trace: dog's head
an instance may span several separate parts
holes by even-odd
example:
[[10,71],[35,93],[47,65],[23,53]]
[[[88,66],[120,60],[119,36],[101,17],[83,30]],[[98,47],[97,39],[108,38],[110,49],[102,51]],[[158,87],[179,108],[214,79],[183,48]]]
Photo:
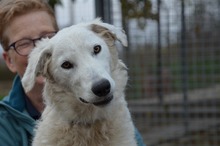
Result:
[[[125,46],[127,46],[127,39],[124,31],[109,24],[103,23],[97,19],[89,23],[83,23],[66,28],[58,32],[53,38],[42,40],[32,52],[30,55],[29,62],[25,73],[22,79],[23,86],[26,92],[30,91],[34,86],[36,77],[40,75],[44,76],[46,79],[46,85],[54,86],[53,91],[57,89],[54,94],[63,92],[62,93],[72,94],[79,102],[87,104],[100,105],[104,105],[110,102],[114,98],[113,93],[115,89],[115,82],[112,76],[114,68],[118,61],[117,55],[117,51],[115,47],[115,41],[118,40]],[[74,99],[69,99],[70,102]],[[49,87],[52,91],[52,87]]]

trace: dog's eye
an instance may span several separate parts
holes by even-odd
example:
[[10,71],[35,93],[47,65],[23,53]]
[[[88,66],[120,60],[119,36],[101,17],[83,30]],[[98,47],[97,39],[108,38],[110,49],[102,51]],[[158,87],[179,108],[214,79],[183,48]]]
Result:
[[100,45],[96,45],[95,47],[94,45],[94,54],[98,54],[101,50],[101,46]]
[[67,69],[73,68],[73,64],[68,61],[65,61],[61,66],[62,68]]

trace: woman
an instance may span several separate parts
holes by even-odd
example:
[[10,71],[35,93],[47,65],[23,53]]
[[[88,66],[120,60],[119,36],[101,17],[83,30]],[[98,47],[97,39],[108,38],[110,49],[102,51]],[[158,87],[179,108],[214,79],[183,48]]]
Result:
[[[4,50],[3,55],[5,62],[10,71],[17,74],[14,80],[13,86],[8,96],[5,97],[0,103],[0,143],[4,145],[11,146],[26,146],[31,144],[31,140],[33,135],[33,130],[35,125],[35,121],[39,119],[41,114],[44,109],[44,105],[42,97],[42,90],[44,85],[44,81],[43,77],[38,77],[36,83],[34,87],[30,92],[26,93],[24,91],[20,81],[25,71],[27,64],[27,57],[32,49],[34,48],[35,42],[45,37],[52,38],[58,30],[57,24],[53,10],[42,0],[0,0],[0,41],[2,45]],[[144,145],[140,134],[136,132],[137,143],[138,142],[140,146]]]

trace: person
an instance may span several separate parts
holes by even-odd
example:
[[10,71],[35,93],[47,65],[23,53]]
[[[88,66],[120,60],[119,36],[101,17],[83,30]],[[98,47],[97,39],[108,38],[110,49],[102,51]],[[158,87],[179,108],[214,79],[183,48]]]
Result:
[[[35,42],[45,37],[50,38],[54,36],[59,29],[56,20],[54,12],[46,2],[42,0],[0,0],[0,42],[4,50],[2,54],[6,64],[10,71],[16,74],[13,84],[12,88],[9,93],[0,103],[0,141],[1,145],[10,146],[26,146],[31,145],[31,141],[34,134],[35,121],[39,119],[44,109],[44,105],[42,96],[42,92],[44,85],[44,81],[43,77],[38,77],[34,86],[32,90],[27,93],[25,93],[21,83],[21,79],[25,71],[26,67],[28,63],[28,56],[30,52],[35,46]],[[136,128],[136,139],[139,146],[143,146],[144,144],[142,138],[140,134]]]

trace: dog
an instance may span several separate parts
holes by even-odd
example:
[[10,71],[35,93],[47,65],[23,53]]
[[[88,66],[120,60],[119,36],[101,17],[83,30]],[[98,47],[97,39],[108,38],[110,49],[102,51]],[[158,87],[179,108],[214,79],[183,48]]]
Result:
[[46,79],[43,94],[46,107],[40,119],[37,124],[35,131],[36,133],[33,139],[33,146],[136,146],[135,134],[135,130],[127,104],[124,93],[128,79],[127,68],[123,62],[119,58],[115,42],[119,41],[125,46],[127,46],[127,38],[125,32],[121,29],[110,24],[104,23],[99,18],[90,22],[77,24],[61,30],[52,38],[39,41],[29,56],[28,65],[25,73],[22,79],[22,84],[26,92],[30,91],[33,87],[37,76],[42,76]]

